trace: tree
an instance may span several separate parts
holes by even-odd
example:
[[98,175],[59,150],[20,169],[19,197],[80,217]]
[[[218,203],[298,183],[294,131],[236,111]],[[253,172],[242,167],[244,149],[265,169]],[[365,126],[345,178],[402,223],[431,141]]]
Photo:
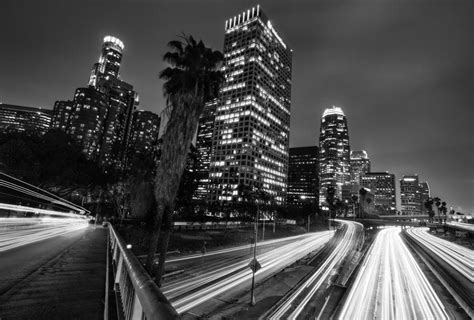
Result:
[[359,191],[359,214],[360,218],[363,218],[365,215],[365,208],[366,196],[368,192],[367,189],[363,188],[362,187]]
[[434,197],[433,200],[434,203],[437,208],[438,218],[439,220],[440,218],[440,213],[441,203],[441,199],[438,197]]
[[151,271],[162,225],[164,226],[162,241],[160,245],[159,263],[155,275],[157,284],[161,286],[161,278],[164,270],[165,258],[172,226],[172,214],[176,197],[192,139],[197,129],[199,118],[204,108],[205,103],[217,97],[219,90],[224,78],[220,70],[223,60],[222,53],[206,47],[202,41],[197,42],[192,36],[183,35],[179,40],[170,41],[168,45],[171,50],[165,54],[163,59],[171,65],[160,72],[159,77],[165,81],[163,85],[163,93],[166,98],[167,104],[166,108],[170,116],[164,132],[160,159],[156,171],[154,191],[157,207],[156,213],[152,222],[153,230],[149,238],[149,248],[146,263],[147,270]]
[[356,195],[352,195],[351,198],[353,206],[353,212],[355,218],[356,216],[356,206],[358,202],[358,196]]
[[434,214],[433,207],[434,201],[431,197],[424,202],[424,206],[426,209],[428,213],[429,218],[429,222],[432,223],[433,221]]

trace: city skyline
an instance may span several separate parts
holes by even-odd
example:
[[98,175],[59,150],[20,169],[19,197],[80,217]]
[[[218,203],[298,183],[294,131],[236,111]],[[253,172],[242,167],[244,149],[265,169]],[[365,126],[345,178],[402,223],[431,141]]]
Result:
[[[294,52],[293,65],[292,115],[290,139],[290,147],[317,145],[320,113],[332,105],[341,106],[348,117],[352,149],[366,149],[372,158],[373,171],[391,171],[399,179],[405,174],[417,173],[429,181],[433,196],[439,196],[450,205],[460,205],[462,211],[473,212],[472,135],[469,121],[472,117],[469,75],[472,71],[469,10],[466,1],[458,1],[453,4],[421,1],[397,4],[389,1],[386,7],[369,2],[359,5],[346,3],[335,5],[322,1],[313,4],[302,2],[289,6],[281,2],[259,1],[260,4]],[[127,10],[131,2],[122,2],[112,8],[105,2],[67,5],[51,1],[44,7],[29,1],[26,12],[14,2],[5,1],[0,6],[2,11],[11,13],[1,24],[1,35],[10,46],[2,52],[0,61],[4,76],[0,78],[0,101],[4,103],[52,108],[55,100],[68,99],[75,88],[85,86],[91,61],[97,60],[97,44],[108,34],[116,36],[124,42],[127,58],[122,71],[140,94],[141,107],[158,113],[164,105],[158,73],[164,66],[161,60],[167,42],[183,31],[203,40],[212,47],[222,51],[223,41],[222,29],[226,19],[257,4],[245,2],[229,5],[207,0],[199,4],[183,1],[161,5],[144,2],[136,14],[129,15]],[[110,10],[110,16],[100,15],[101,10],[91,10],[92,6]],[[36,47],[35,60],[30,58],[31,46]],[[32,26],[39,26],[41,32],[31,33]],[[67,18],[68,22],[58,28],[58,22]],[[67,15],[72,9],[78,12],[74,16]],[[115,19],[122,14],[125,20]]]

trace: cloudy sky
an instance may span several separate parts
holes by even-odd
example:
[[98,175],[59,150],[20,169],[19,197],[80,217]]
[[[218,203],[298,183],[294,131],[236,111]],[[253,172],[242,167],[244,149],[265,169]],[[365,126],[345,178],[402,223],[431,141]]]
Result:
[[220,0],[133,0],[43,1],[1,0],[0,5],[0,102],[30,106],[52,107],[55,100],[72,98],[75,88],[86,85],[92,64],[98,59],[102,38],[110,33],[126,43],[121,72],[122,79],[132,84],[140,94],[141,108],[157,112],[162,110],[164,104],[158,72],[165,67],[161,58],[166,49],[166,43],[183,32],[191,34],[216,49],[222,50],[225,20],[259,3],[285,41],[293,50],[293,73],[291,135],[290,146],[313,145],[317,143],[320,118],[324,109],[333,105],[342,107],[348,118],[352,150],[366,149],[371,159],[373,171],[389,171],[395,173],[398,181],[404,174],[417,173],[421,180],[428,180],[433,196],[438,196],[457,209],[474,213],[474,8],[471,0],[327,0],[290,1],[264,0],[259,2]]

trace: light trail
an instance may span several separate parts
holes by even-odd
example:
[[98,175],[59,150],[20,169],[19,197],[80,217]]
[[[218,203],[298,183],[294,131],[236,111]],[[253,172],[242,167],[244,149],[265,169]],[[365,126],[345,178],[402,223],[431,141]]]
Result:
[[410,228],[407,232],[412,238],[424,246],[424,247],[433,252],[444,261],[450,265],[470,281],[474,283],[474,251],[452,242],[445,240],[430,234],[427,228]]
[[339,319],[449,319],[442,303],[399,235],[401,229],[391,228],[380,231],[366,256],[339,316]]
[[[167,297],[178,312],[182,313],[218,295],[236,288],[237,286],[242,285],[249,288],[252,272],[248,266],[250,259],[239,259],[240,261],[228,264],[224,263],[217,267],[214,265],[199,276],[194,278],[185,280],[168,283],[163,287],[163,292]],[[299,260],[308,254],[320,248],[329,240],[333,233],[332,231],[325,231],[323,232],[313,233],[264,253],[258,254],[257,258],[260,263],[262,268],[255,273],[255,278],[257,282],[271,275],[280,271],[287,266]]]
[[467,231],[474,231],[474,226],[473,224],[457,222],[449,222],[446,224],[451,225],[457,227],[458,227]]
[[0,252],[6,251],[15,248],[43,240],[62,235],[75,231],[83,229],[88,227],[88,221],[84,219],[70,218],[0,218]]
[[347,255],[357,242],[357,240],[363,230],[363,225],[355,222],[340,220],[336,220],[345,225],[347,229],[346,230],[334,249],[329,256],[319,268],[296,290],[281,304],[273,312],[269,317],[269,319],[279,319],[283,318],[288,319],[295,319],[302,314],[305,308],[325,281],[327,280],[331,273],[336,267]]

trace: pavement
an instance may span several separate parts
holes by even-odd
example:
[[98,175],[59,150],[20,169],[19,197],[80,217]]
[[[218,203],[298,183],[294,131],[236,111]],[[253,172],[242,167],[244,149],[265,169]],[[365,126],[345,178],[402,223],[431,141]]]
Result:
[[105,288],[106,260],[106,240],[107,230],[100,227],[96,228],[92,227],[10,250],[0,254],[0,320],[15,319],[103,319]]

